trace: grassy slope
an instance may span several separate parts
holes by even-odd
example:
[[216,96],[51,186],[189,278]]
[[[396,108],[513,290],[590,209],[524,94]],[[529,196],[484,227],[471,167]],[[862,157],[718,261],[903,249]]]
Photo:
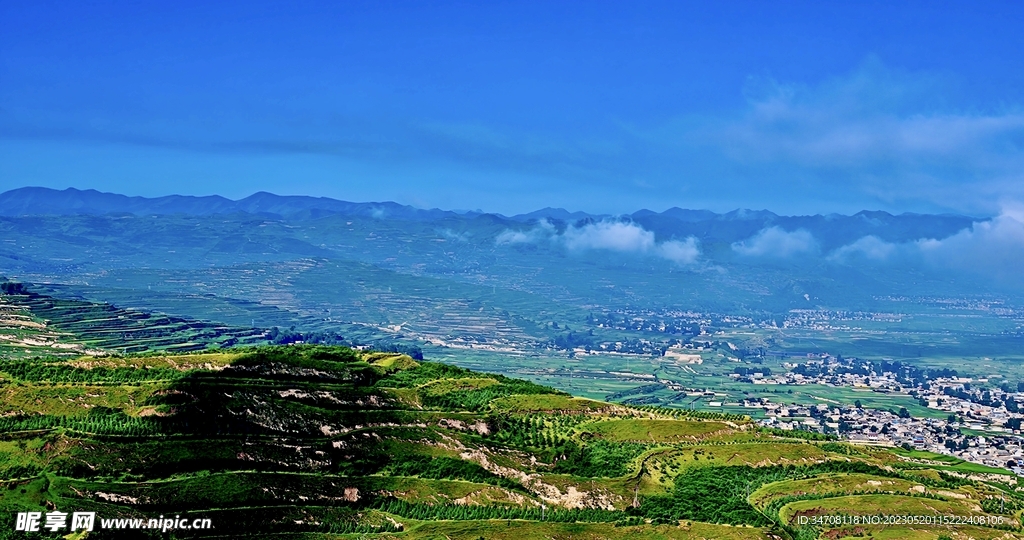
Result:
[[[6,417],[0,417],[0,511],[47,507],[97,510],[103,516],[152,516],[175,511],[207,516],[236,532],[372,533],[408,538],[542,538],[758,538],[768,533],[771,521],[815,508],[883,508],[893,500],[915,512],[930,504],[954,513],[981,512],[981,501],[1001,495],[997,488],[967,481],[951,482],[921,462],[922,471],[900,471],[888,465],[907,462],[883,450],[858,451],[842,445],[781,438],[759,431],[744,418],[621,406],[575,398],[534,384],[391,354],[357,353],[347,349],[303,346],[236,350],[229,353],[28,360],[0,372]],[[752,507],[772,513],[756,527],[729,527],[693,522],[705,514],[672,498],[692,484],[694,472],[719,470],[708,478],[723,478],[742,465],[745,471]],[[887,467],[888,476],[815,472],[806,468],[832,463]],[[891,487],[892,494],[854,495],[874,482]],[[667,521],[647,509],[661,500],[674,518]],[[749,504],[725,492],[710,505]],[[936,499],[921,499],[912,488],[925,481]],[[787,501],[783,498],[810,494],[826,499]],[[1019,504],[1010,493],[1010,518]],[[796,532],[776,529],[771,534],[783,536]],[[403,532],[386,532],[400,523]]]

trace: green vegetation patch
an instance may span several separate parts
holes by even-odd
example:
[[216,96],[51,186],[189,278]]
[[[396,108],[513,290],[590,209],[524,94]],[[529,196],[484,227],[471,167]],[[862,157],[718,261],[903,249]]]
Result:
[[59,492],[66,498],[91,499],[120,499],[133,501],[133,508],[146,511],[174,511],[263,506],[320,504],[324,505],[353,506],[382,491],[412,503],[445,504],[462,497],[468,504],[498,502],[508,505],[511,501],[507,491],[487,484],[460,481],[378,476],[354,477],[301,473],[271,472],[232,472],[228,473],[203,473],[186,478],[146,482],[101,482],[55,478],[51,491]]
[[662,453],[655,457],[670,470],[679,470],[697,467],[716,466],[730,466],[747,465],[757,467],[780,466],[804,466],[824,462],[830,459],[829,455],[816,445],[789,441],[733,442],[712,440],[706,443],[683,447],[669,452]]
[[424,361],[412,368],[389,374],[375,384],[380,387],[395,388],[416,388],[434,381],[442,379],[467,378],[477,375],[472,371],[466,369],[442,363]]
[[975,512],[967,505],[955,500],[939,500],[931,498],[884,494],[871,494],[867,495],[855,495],[798,501],[787,504],[779,510],[779,518],[786,523],[795,524],[799,516],[828,515],[944,515],[971,515]]
[[600,412],[606,411],[612,407],[610,404],[583,398],[577,398],[564,394],[552,394],[513,395],[497,399],[491,404],[491,410],[498,412],[504,412],[518,414],[542,412],[547,413],[577,413]]
[[420,387],[420,392],[425,396],[433,398],[454,392],[466,392],[483,389],[495,385],[502,384],[494,378],[459,378],[457,379],[443,379],[427,383]]
[[647,444],[627,442],[613,442],[601,440],[597,440],[584,445],[569,443],[563,450],[563,457],[556,462],[553,472],[583,477],[619,477],[631,473],[633,462],[651,447]]
[[648,497],[638,509],[630,510],[633,514],[645,517],[661,523],[673,523],[679,520],[694,520],[714,523],[747,524],[758,526],[768,526],[773,522],[749,503],[748,496],[764,484],[789,479],[806,478],[829,472],[856,473],[890,476],[895,474],[861,462],[831,461],[803,467],[786,466],[760,467],[741,466],[692,468],[675,478],[673,491],[670,495]]
[[897,494],[909,494],[917,490],[924,494],[927,488],[916,481],[893,477],[881,477],[873,475],[857,473],[848,474],[825,474],[806,479],[788,480],[766,484],[751,494],[749,500],[754,506],[763,509],[776,499],[798,495],[821,495],[839,493],[850,493],[891,492]]
[[904,467],[924,466],[932,469],[953,471],[967,474],[974,473],[1004,475],[1009,476],[1013,474],[1008,470],[965,461],[953,456],[918,450],[909,450],[899,447],[891,449],[892,453],[914,460],[909,462],[894,463],[893,466]]
[[432,479],[456,479],[479,483],[491,484],[506,488],[526,492],[525,488],[517,482],[491,473],[476,463],[449,457],[438,457],[426,455],[407,455],[391,461],[381,472],[390,476],[416,476]]
[[586,430],[609,441],[633,441],[672,442],[695,441],[707,438],[716,434],[726,434],[734,430],[725,423],[708,421],[709,422],[678,420],[639,419],[613,419],[594,423],[586,426]]
[[705,539],[728,540],[766,540],[770,537],[761,529],[745,527],[735,527],[702,523],[686,523],[682,525],[639,525],[625,526],[608,523],[559,523],[516,520],[481,520],[440,522],[432,521],[422,522],[407,520],[403,538],[416,539],[455,538],[499,540],[547,540],[552,538],[582,540],[678,540]]
[[555,393],[555,390],[528,382],[509,379],[499,380],[499,384],[493,384],[470,390],[453,390],[446,393],[435,395],[421,392],[422,403],[429,407],[459,410],[482,411],[488,409],[495,400],[512,395],[535,394],[541,395]]
[[160,368],[108,367],[82,368],[63,362],[31,360],[27,361],[0,361],[0,372],[18,381],[27,382],[70,383],[105,383],[126,384],[160,380],[167,381],[179,379],[185,377],[185,372],[170,368]]
[[364,361],[368,362],[380,372],[384,374],[410,369],[420,366],[418,362],[408,355],[382,352],[370,352],[362,355]]
[[17,415],[45,414],[63,416],[87,416],[94,407],[120,409],[131,415],[136,415],[144,409],[143,405],[150,396],[164,387],[160,384],[145,383],[140,385],[78,385],[64,383],[55,385],[24,384],[0,386],[0,416]]
[[416,366],[390,374],[376,383],[378,387],[389,388],[419,388],[420,402],[425,407],[459,410],[481,411],[486,409],[497,399],[515,395],[564,395],[562,392],[530,382],[498,375],[483,377],[469,370],[448,365],[431,362],[418,362]]
[[212,370],[222,368],[234,362],[242,355],[238,352],[203,352],[199,353],[175,354],[141,353],[143,354],[101,356],[85,356],[69,360],[67,363],[75,367],[87,368],[104,367],[110,369],[129,367],[146,369],[167,368],[185,371],[200,369]]

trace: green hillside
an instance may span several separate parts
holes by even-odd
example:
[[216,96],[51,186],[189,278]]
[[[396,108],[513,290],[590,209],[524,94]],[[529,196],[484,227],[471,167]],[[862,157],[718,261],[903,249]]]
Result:
[[[890,451],[780,435],[761,430],[743,416],[617,405],[575,397],[537,384],[390,353],[361,352],[341,347],[291,345],[184,354],[158,353],[112,356],[37,357],[0,363],[0,479],[0,537],[33,537],[13,530],[16,511],[94,511],[103,519],[172,516],[208,519],[214,528],[194,531],[96,530],[88,538],[270,536],[289,538],[797,538],[859,536],[925,538],[1018,538],[1023,501],[1014,488],[983,474],[940,470]],[[959,516],[961,522],[928,526],[900,524],[814,527],[801,516],[889,514]]]

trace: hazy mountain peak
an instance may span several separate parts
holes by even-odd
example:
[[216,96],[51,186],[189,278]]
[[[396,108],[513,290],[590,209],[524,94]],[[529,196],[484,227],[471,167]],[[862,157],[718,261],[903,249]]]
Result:
[[580,211],[572,212],[562,208],[557,208],[548,207],[528,213],[512,216],[511,220],[526,221],[537,219],[553,219],[563,221],[576,221],[588,218],[600,218],[604,215],[595,215]]

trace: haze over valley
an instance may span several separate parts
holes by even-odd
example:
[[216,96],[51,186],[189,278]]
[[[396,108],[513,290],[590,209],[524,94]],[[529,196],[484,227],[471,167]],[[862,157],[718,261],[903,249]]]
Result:
[[[963,367],[1014,358],[1023,322],[1020,282],[1009,278],[1017,246],[1006,235],[1022,225],[1012,218],[863,212],[852,215],[780,216],[768,211],[642,210],[623,216],[594,215],[551,208],[517,216],[421,209],[390,203],[351,203],[324,198],[286,197],[262,193],[237,201],[216,197],[133,198],[92,191],[23,188],[0,195],[5,242],[0,251],[9,278],[33,284],[50,295],[244,327],[293,332],[334,334],[354,344],[386,344],[420,348],[472,367],[510,370],[563,388],[587,386],[570,380],[565,369],[630,372],[648,376],[662,368],[668,352],[715,341],[729,359],[830,353],[889,359],[961,358]],[[505,352],[524,359],[510,364],[486,355]],[[584,390],[596,397],[605,397],[599,385]],[[638,359],[626,369],[616,365],[632,357]],[[976,253],[971,265],[962,258]]]

